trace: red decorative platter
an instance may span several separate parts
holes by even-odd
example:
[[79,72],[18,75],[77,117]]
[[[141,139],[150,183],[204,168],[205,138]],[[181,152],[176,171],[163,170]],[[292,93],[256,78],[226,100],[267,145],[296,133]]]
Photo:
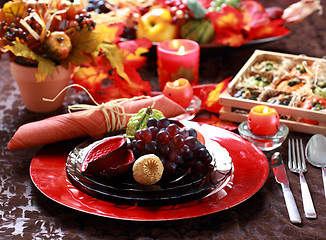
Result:
[[[234,168],[234,174],[232,182],[232,188],[228,191],[221,191],[208,197],[190,202],[173,205],[149,207],[122,205],[101,200],[88,195],[79,190],[71,184],[66,175],[65,165],[68,153],[71,149],[67,147],[63,148],[57,144],[48,145],[41,149],[33,158],[30,166],[30,172],[31,178],[36,187],[47,197],[58,203],[76,210],[91,214],[115,219],[139,221],[152,221],[173,220],[190,218],[202,216],[225,210],[239,204],[254,195],[264,184],[267,178],[269,170],[268,162],[264,154],[255,146],[238,135],[223,129],[207,125],[210,137],[217,142],[223,147],[227,149],[232,159]],[[221,199],[221,192],[227,193]]]

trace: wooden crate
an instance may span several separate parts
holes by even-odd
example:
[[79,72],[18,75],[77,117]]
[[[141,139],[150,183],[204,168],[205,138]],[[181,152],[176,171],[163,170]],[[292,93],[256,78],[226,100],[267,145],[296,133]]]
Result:
[[291,118],[296,119],[305,118],[317,120],[319,121],[319,125],[306,124],[298,120],[291,120],[281,119],[281,122],[287,125],[291,131],[301,132],[305,133],[314,134],[318,133],[326,135],[326,111],[317,111],[307,110],[296,107],[292,107],[251,100],[235,98],[230,95],[230,93],[240,79],[242,75],[246,73],[247,69],[255,63],[265,60],[272,60],[280,57],[299,60],[297,59],[304,60],[309,64],[316,60],[321,61],[325,61],[318,58],[307,57],[303,56],[273,52],[258,50],[256,50],[239,72],[230,83],[228,87],[220,96],[220,104],[223,106],[219,114],[221,120],[226,120],[239,123],[245,121],[246,121],[249,110],[256,105],[262,104],[276,109],[280,115],[284,115],[291,116]]

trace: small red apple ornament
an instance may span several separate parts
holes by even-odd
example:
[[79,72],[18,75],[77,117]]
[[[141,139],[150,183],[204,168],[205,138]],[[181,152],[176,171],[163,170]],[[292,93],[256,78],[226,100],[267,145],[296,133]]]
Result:
[[247,120],[248,127],[252,132],[253,133],[259,135],[274,135],[278,130],[280,124],[279,115],[275,109],[267,106],[262,105],[258,105],[250,109],[250,111]]

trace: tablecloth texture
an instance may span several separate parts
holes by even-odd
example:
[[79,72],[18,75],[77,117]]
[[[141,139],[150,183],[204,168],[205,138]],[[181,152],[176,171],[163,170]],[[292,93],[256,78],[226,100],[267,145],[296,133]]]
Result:
[[[37,114],[29,112],[25,109],[16,84],[11,76],[7,57],[3,57],[0,63],[0,168],[0,239],[67,239],[71,240],[92,239],[199,239],[326,239],[325,225],[326,221],[326,201],[324,194],[320,169],[308,165],[308,172],[306,176],[318,216],[316,220],[308,220],[304,216],[298,175],[288,172],[290,182],[302,219],[302,224],[297,226],[290,223],[284,201],[280,185],[275,182],[271,169],[266,183],[259,192],[246,201],[228,210],[206,216],[190,219],[161,222],[135,222],[110,219],[87,214],[73,210],[54,202],[43,195],[33,184],[29,175],[29,167],[31,160],[40,147],[16,151],[9,151],[6,147],[11,137],[19,126],[25,123],[38,120],[56,114],[64,113],[68,104],[86,101],[84,94],[76,95],[73,90],[69,90],[65,103],[57,112],[49,114]],[[268,50],[319,57],[326,56],[326,46],[325,15],[321,16],[313,14],[299,24],[291,26],[292,34],[284,39],[273,42],[237,48],[222,48],[202,49],[200,67],[200,83],[216,83],[235,74],[242,66],[256,49]],[[143,77],[151,82],[153,89],[157,88],[157,80],[155,56],[155,49],[148,55],[148,64],[141,72]],[[303,138],[306,144],[311,135],[296,133],[290,133],[290,137]],[[287,162],[287,142],[276,150],[281,152]],[[265,154],[270,162],[272,151]],[[286,5],[292,1],[282,1],[282,5]]]

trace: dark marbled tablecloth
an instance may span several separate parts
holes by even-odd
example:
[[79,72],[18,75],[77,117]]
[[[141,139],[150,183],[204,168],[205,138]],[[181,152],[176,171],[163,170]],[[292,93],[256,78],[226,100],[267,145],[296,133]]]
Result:
[[[290,223],[280,186],[276,183],[271,170],[263,188],[246,201],[230,209],[206,216],[190,219],[160,222],[138,222],[110,219],[87,214],[65,207],[45,197],[33,184],[29,175],[29,168],[31,160],[40,147],[10,152],[6,147],[11,137],[20,125],[65,112],[67,105],[79,102],[84,100],[84,96],[75,94],[73,90],[69,91],[64,105],[56,112],[49,114],[37,114],[29,112],[25,109],[16,84],[10,73],[8,59],[3,58],[0,63],[0,181],[0,239],[67,239],[71,240],[88,239],[196,239],[326,239],[325,227],[326,223],[326,201],[324,194],[320,169],[308,165],[308,172],[306,176],[318,216],[316,220],[308,220],[304,216],[298,175],[288,172],[290,182],[302,219],[302,224],[297,226]],[[293,33],[286,38],[273,42],[236,48],[221,48],[201,49],[200,76],[200,83],[216,83],[230,76],[234,76],[255,50],[258,49],[320,57],[326,56],[326,20],[325,15],[320,16],[315,13],[300,23],[290,27]],[[151,82],[153,89],[157,88],[155,50],[148,55],[148,64],[141,72],[144,78]],[[294,1],[289,0],[269,1],[265,0],[265,5],[273,5],[286,6]],[[302,138],[306,142],[312,135],[291,132],[289,137]],[[287,160],[287,142],[277,150],[283,153],[284,159]],[[269,161],[273,152],[267,152],[266,155]],[[326,8],[326,2],[322,0],[322,5]]]

